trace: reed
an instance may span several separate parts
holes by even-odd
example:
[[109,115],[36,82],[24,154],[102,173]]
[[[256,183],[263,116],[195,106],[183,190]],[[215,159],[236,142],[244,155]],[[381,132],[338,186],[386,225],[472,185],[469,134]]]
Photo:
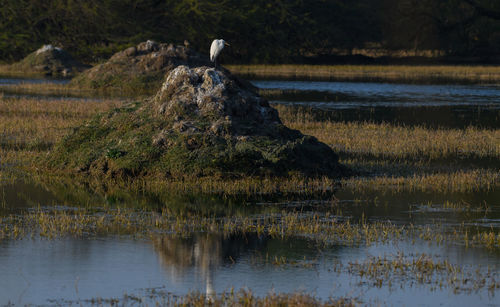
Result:
[[455,294],[463,292],[467,293],[485,288],[492,292],[500,288],[500,284],[497,280],[499,275],[494,271],[476,269],[472,269],[455,265],[446,260],[436,261],[432,256],[425,254],[420,254],[410,257],[403,253],[399,253],[394,257],[381,256],[375,257],[370,257],[362,262],[350,262],[347,267],[347,271],[353,275],[357,275],[363,280],[368,281],[371,285],[379,288],[385,286],[393,287],[396,286],[402,288],[408,283],[412,284],[415,283],[428,286],[432,289],[443,288],[447,288],[452,289]]
[[[356,171],[355,175],[339,182],[345,186],[359,190],[368,189],[379,190],[472,191],[497,189],[500,184],[498,165],[500,154],[500,130],[470,127],[466,129],[434,129],[423,127],[407,127],[383,123],[379,124],[359,122],[351,123],[315,121],[306,113],[296,113],[284,106],[276,106],[284,123],[293,128],[314,136],[326,143],[340,153],[342,162]],[[76,101],[69,99],[53,99],[0,97],[0,153],[3,165],[22,165],[27,172],[39,174],[56,172],[45,168],[37,162],[42,156],[47,155],[55,143],[97,113],[106,111],[122,106],[125,102],[118,99],[105,99],[98,101]],[[315,178],[311,179],[295,177],[281,178],[240,178],[232,179],[210,178],[189,178],[177,181],[146,177],[127,182],[118,182],[118,185],[125,185],[134,190],[147,189],[151,191],[165,190],[189,193],[215,193],[227,195],[248,194],[300,194],[331,193],[340,183],[327,178]],[[114,178],[104,178],[104,183],[109,186],[117,185]],[[75,175],[60,173],[62,177]]]
[[[84,102],[67,99],[48,100],[33,98],[0,98],[0,151],[11,150],[16,150],[21,157],[23,153],[18,151],[31,151],[33,150],[44,151],[48,150],[53,144],[67,134],[75,127],[81,124],[85,120],[97,113],[117,107],[123,103],[117,100],[89,101]],[[19,161],[24,160],[20,158]]]
[[12,67],[12,65],[6,64],[2,64],[4,65],[0,65],[0,76],[3,77],[23,78],[44,77],[44,73],[37,72],[33,71],[23,71]]
[[362,156],[369,156],[377,158],[404,159],[444,159],[452,157],[461,158],[492,158],[496,159],[500,158],[500,129],[483,129],[470,126],[465,129],[435,129],[419,126],[408,127],[386,123],[316,121],[308,117],[308,113],[291,113],[289,107],[277,105],[275,107],[279,112],[284,124],[291,128],[299,130],[305,134],[313,135],[339,152],[351,155]]
[[167,208],[163,208],[162,212],[122,208],[78,208],[61,210],[56,207],[39,208],[31,210],[23,215],[11,215],[0,218],[0,239],[21,239],[27,237],[39,237],[53,239],[67,236],[80,237],[92,237],[111,234],[141,236],[149,237],[156,234],[163,233],[182,236],[200,232],[213,232],[226,234],[243,233],[255,233],[276,238],[289,238],[297,236],[305,236],[317,241],[329,244],[351,245],[389,243],[395,243],[405,240],[421,240],[438,244],[460,244],[466,247],[482,247],[495,250],[500,249],[500,235],[492,230],[480,231],[463,226],[444,228],[440,225],[427,226],[397,225],[387,222],[368,222],[363,220],[358,223],[352,223],[348,220],[342,221],[329,213],[280,212],[255,216],[205,217],[187,212],[179,214],[173,213]]
[[409,82],[422,83],[491,83],[496,84],[500,82],[500,66],[494,66],[442,65],[424,65],[420,66],[398,65],[230,65],[226,67],[233,73],[247,78],[286,79],[320,80],[353,81],[369,81],[396,82],[405,83]]
[[120,97],[124,95],[120,92],[111,90],[97,90],[88,88],[73,86],[69,84],[47,83],[18,83],[20,84],[8,85],[0,85],[0,92],[12,95],[25,95],[48,96],[77,97]]
[[109,299],[97,297],[91,299],[74,301],[64,301],[65,304],[72,304],[79,305],[84,304],[101,306],[105,305],[114,306],[135,306],[139,305],[150,306],[183,306],[198,307],[213,306],[217,307],[228,306],[244,307],[255,306],[270,306],[319,307],[342,307],[358,306],[356,299],[344,298],[331,298],[327,300],[321,300],[310,294],[301,292],[283,293],[277,293],[270,291],[267,295],[261,296],[255,295],[251,290],[244,288],[237,291],[233,289],[229,291],[218,294],[208,295],[198,292],[193,292],[183,295],[175,295],[163,287],[159,288],[145,289],[145,294],[127,294],[120,298],[109,298]]

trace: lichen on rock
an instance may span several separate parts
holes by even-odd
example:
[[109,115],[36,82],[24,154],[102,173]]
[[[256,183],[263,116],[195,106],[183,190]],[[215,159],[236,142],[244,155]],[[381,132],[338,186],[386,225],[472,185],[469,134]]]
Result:
[[61,53],[62,49],[58,47],[54,47],[53,45],[49,44],[45,45],[44,45],[35,52],[38,55],[42,53],[49,52],[54,50]]
[[179,178],[189,176],[283,176],[293,174],[308,176],[321,176],[338,177],[345,174],[345,168],[338,163],[338,157],[330,148],[313,137],[304,135],[283,125],[276,110],[264,99],[254,93],[252,89],[227,72],[204,66],[193,68],[181,65],[171,71],[158,92],[153,97],[98,116],[84,126],[78,128],[55,147],[49,162],[52,166],[88,173],[104,174],[110,176],[136,176],[147,175]]

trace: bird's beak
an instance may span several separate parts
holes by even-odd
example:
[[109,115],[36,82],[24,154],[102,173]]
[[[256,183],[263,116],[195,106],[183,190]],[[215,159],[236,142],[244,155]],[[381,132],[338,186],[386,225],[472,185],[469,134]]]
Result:
[[230,46],[230,44],[226,42],[224,44],[228,46]]

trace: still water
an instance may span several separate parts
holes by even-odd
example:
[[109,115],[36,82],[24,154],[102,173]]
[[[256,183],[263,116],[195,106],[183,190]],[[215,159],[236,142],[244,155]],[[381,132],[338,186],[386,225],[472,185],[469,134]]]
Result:
[[[362,304],[405,306],[445,305],[460,306],[500,305],[499,289],[489,290],[487,286],[476,288],[473,281],[499,279],[500,255],[499,250],[464,246],[462,242],[432,243],[408,238],[395,242],[372,244],[324,244],[305,237],[279,238],[249,234],[194,233],[183,237],[160,234],[141,239],[111,236],[84,239],[64,238],[54,240],[30,239],[0,241],[0,304],[35,305],[85,304],[94,298],[121,299],[126,295],[143,299],[146,303],[167,294],[182,295],[195,290],[208,295],[247,287],[260,297],[270,292],[288,292],[303,291],[322,299],[348,297]],[[336,202],[332,206],[331,197],[269,197],[263,196],[234,198],[200,195],[181,197],[170,195],[96,192],[78,183],[45,183],[18,180],[0,182],[0,215],[22,214],[39,206],[60,208],[113,206],[154,209],[168,207],[173,212],[187,212],[210,216],[254,216],[285,211],[292,212],[328,212],[340,220],[359,221],[387,221],[399,225],[440,225],[445,229],[461,226],[500,232],[500,189],[459,193],[374,191],[361,192],[343,188],[334,191]],[[263,89],[276,89],[265,94],[273,104],[291,105],[324,120],[388,122],[407,125],[424,125],[434,127],[461,128],[471,126],[500,128],[500,87],[469,85],[421,85],[333,82],[256,81],[255,85]],[[392,271],[378,279],[361,275],[356,265],[377,257],[395,259],[402,255],[409,262],[424,254],[438,262],[447,261],[459,267],[468,281],[456,288],[448,283],[453,277],[437,271],[426,282],[419,282],[418,272],[397,273]],[[21,82],[55,82],[35,80],[0,79],[0,85],[17,84]],[[487,167],[498,169],[498,161],[486,161]],[[462,204],[456,208],[445,203]]]
[[[434,272],[430,281],[423,283],[419,282],[414,272],[403,274],[392,273],[385,275],[381,284],[375,279],[361,276],[351,265],[363,263],[374,257],[397,258],[400,254],[410,261],[424,254],[439,262],[445,260],[462,268],[464,274],[473,278],[479,271],[489,281],[497,276],[500,266],[500,255],[497,250],[467,247],[462,244],[437,244],[411,239],[370,245],[358,244],[326,244],[303,237],[295,237],[283,239],[249,233],[225,235],[213,233],[195,233],[181,238],[161,233],[148,239],[108,236],[86,239],[64,238],[54,240],[32,239],[0,241],[0,304],[53,304],[85,302],[92,299],[123,299],[124,295],[135,296],[153,304],[159,296],[171,294],[180,295],[195,291],[210,295],[234,289],[247,288],[257,295],[267,295],[269,291],[282,292],[302,291],[323,299],[347,297],[364,304],[412,305],[412,301],[422,305],[450,304],[458,306],[498,304],[498,291],[489,291],[487,287],[475,289],[472,282],[456,289],[448,284],[449,276]],[[252,215],[286,211],[305,212],[333,212],[338,218],[356,221],[363,218],[369,221],[390,221],[395,224],[431,225],[437,223],[446,228],[465,224],[486,229],[500,230],[500,191],[449,194],[405,192],[362,194],[344,188],[335,193],[338,200],[335,208],[327,201],[319,199],[300,200],[268,199],[241,201],[213,197],[208,201],[201,197],[192,196],[190,201],[197,206],[198,213],[211,216]],[[192,210],[192,205],[184,199],[166,199],[144,195],[129,195],[118,199],[105,195],[93,193],[80,186],[45,184],[20,181],[1,184],[2,214],[13,214],[25,212],[38,205],[59,207],[98,205],[125,206],[136,196],[135,204],[147,204],[152,207],[178,207],[180,211]],[[465,201],[472,206],[472,210],[452,209],[443,206],[444,201]],[[487,274],[488,269],[493,272],[493,276]]]
[[262,89],[275,90],[264,94],[272,103],[292,106],[314,113],[318,119],[349,121],[364,121],[387,122],[410,125],[424,125],[434,127],[442,127],[461,128],[472,125],[476,126],[496,128],[500,126],[500,86],[470,85],[425,85],[370,83],[336,82],[284,81],[253,81],[254,85]]
[[0,78],[0,86],[10,85],[27,84],[65,84],[69,83],[70,79],[36,79],[16,78]]
[[[267,294],[271,291],[288,293],[298,291],[309,293],[323,299],[343,297],[357,298],[362,303],[388,302],[392,305],[414,305],[441,305],[470,306],[474,304],[495,304],[499,302],[494,293],[484,288],[477,290],[466,285],[464,289],[457,291],[445,283],[429,292],[430,284],[420,284],[413,276],[388,275],[380,286],[374,286],[375,281],[348,271],[350,265],[364,262],[369,257],[392,257],[402,252],[410,259],[417,258],[419,254],[425,253],[461,266],[466,274],[475,274],[476,270],[486,271],[487,265],[497,272],[500,265],[499,257],[487,251],[431,245],[424,243],[366,246],[323,246],[303,238],[295,238],[283,240],[254,235],[235,235],[227,237],[213,234],[196,234],[186,238],[176,238],[168,236],[157,236],[150,241],[112,238],[85,240],[66,239],[56,240],[27,240],[0,242],[0,304],[12,303],[17,305],[59,303],[63,301],[80,302],[94,298],[121,298],[126,294],[144,298],[152,291],[179,294],[196,291],[209,295],[246,287],[259,296]],[[276,259],[286,259],[286,264],[275,264]],[[479,262],[483,265],[479,270],[475,265]],[[435,276],[437,280],[448,277]]]

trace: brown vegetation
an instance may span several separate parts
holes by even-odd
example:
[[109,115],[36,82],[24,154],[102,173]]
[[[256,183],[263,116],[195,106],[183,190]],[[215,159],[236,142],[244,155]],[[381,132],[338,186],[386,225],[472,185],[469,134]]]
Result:
[[268,78],[318,80],[359,81],[372,81],[406,83],[477,83],[496,84],[500,83],[500,66],[454,66],[450,65],[444,66],[437,65],[433,66],[379,65],[332,65],[328,66],[324,65],[230,65],[226,67],[235,74],[248,78]]

